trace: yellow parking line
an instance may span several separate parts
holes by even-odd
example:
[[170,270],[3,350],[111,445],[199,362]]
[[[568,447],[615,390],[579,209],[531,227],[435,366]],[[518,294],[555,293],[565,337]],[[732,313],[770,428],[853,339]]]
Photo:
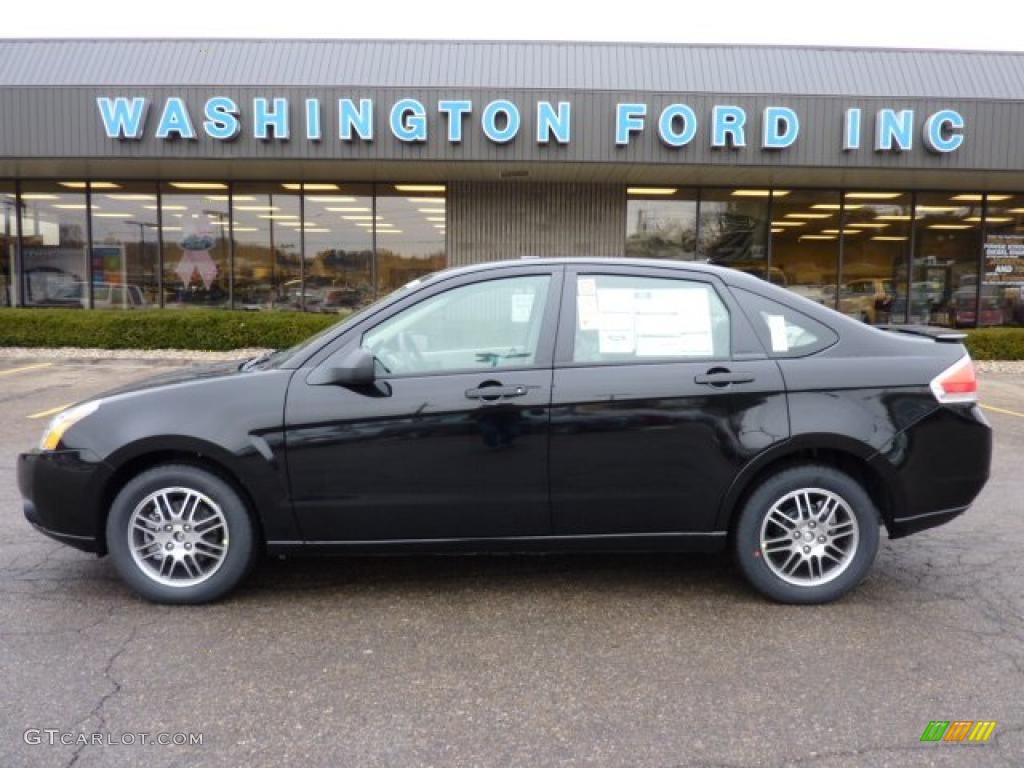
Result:
[[990,411],[1014,416],[1024,418],[1024,413],[1012,410],[997,407],[984,404],[980,404],[980,408]]
[[61,405],[53,408],[29,415],[26,417],[30,419],[38,419],[54,415],[68,408],[72,403]]
[[41,363],[15,368],[3,370],[0,370],[0,376],[17,373],[25,371],[48,367],[52,366],[54,363],[47,362],[45,363]]

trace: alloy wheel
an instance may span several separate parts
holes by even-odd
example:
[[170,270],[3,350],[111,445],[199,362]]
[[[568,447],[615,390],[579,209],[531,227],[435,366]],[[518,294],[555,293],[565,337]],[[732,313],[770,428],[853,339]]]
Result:
[[204,582],[220,569],[227,554],[229,542],[227,521],[219,506],[208,496],[197,490],[183,487],[170,487],[151,492],[136,505],[129,520],[128,541],[132,556],[137,566],[147,577],[160,584],[172,587],[190,587]]
[[829,490],[818,488],[804,488],[787,493],[773,504],[761,523],[760,534],[760,549],[766,565],[779,579],[796,586],[813,587],[828,583],[842,574],[851,565],[858,548],[860,533],[856,517],[849,505],[841,496]]

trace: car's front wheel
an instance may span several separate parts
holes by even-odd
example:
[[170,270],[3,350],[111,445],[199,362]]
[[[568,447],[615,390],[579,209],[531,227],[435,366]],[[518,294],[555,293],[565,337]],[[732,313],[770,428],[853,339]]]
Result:
[[865,577],[873,562],[879,543],[879,514],[869,495],[857,481],[837,469],[819,465],[803,465],[786,469],[762,482],[750,496],[740,514],[735,531],[735,552],[739,566],[750,583],[764,595],[783,603],[813,604],[833,601],[850,591]]
[[256,552],[253,525],[248,510],[236,491],[217,475],[191,465],[176,464],[159,466],[140,473],[123,487],[114,500],[106,524],[107,547],[118,573],[131,588],[147,599],[163,603],[198,604],[218,599],[236,586],[250,569]]

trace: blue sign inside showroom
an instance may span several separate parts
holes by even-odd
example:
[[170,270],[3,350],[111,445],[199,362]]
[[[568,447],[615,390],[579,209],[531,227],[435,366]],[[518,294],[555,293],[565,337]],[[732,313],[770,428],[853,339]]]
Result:
[[[537,101],[527,107],[502,98],[481,105],[468,99],[443,99],[429,105],[415,98],[404,98],[382,105],[371,99],[339,99],[334,104],[310,97],[295,105],[286,98],[255,98],[244,107],[228,96],[213,96],[200,105],[188,106],[181,97],[170,97],[155,105],[145,97],[97,97],[99,116],[108,139],[139,140],[150,134],[159,140],[193,141],[201,138],[228,143],[248,131],[253,138],[274,143],[300,138],[312,142],[324,141],[324,110],[332,110],[336,129],[334,139],[345,143],[374,142],[380,125],[390,139],[405,143],[426,143],[429,138],[429,109],[441,118],[443,140],[457,146],[469,130],[478,130],[493,144],[507,144],[519,139],[567,146],[574,136],[572,102]],[[799,141],[802,128],[799,112],[787,106],[770,106],[753,114],[739,105],[715,104],[706,115],[681,102],[655,109],[642,102],[617,103],[608,118],[614,124],[615,146],[626,147],[645,134],[654,134],[667,147],[679,150],[699,140],[715,148],[734,149],[755,145],[766,151],[783,151]],[[881,108],[871,113],[857,107],[843,111],[841,145],[847,153],[869,147],[878,152],[901,152],[913,150],[917,141],[934,153],[952,153],[961,147],[965,134],[965,120],[957,110],[943,108],[923,116],[910,109]]]

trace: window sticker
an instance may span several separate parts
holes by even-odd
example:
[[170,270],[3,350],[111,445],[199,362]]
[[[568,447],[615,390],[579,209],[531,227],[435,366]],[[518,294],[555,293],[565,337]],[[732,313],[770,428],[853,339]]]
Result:
[[636,342],[634,333],[632,329],[624,330],[599,330],[599,354],[633,354],[635,350]]
[[534,294],[525,292],[514,293],[511,297],[511,322],[517,324],[528,323],[531,317],[534,300]]
[[598,330],[599,318],[598,304],[596,296],[580,295],[577,300],[578,320],[579,330]]
[[596,293],[596,282],[594,278],[590,277],[579,277],[577,284],[577,291],[579,296],[594,296]]
[[598,308],[602,314],[611,313],[634,313],[635,296],[641,292],[630,289],[625,289],[616,288],[612,289],[597,289]]
[[781,315],[764,313],[763,315],[767,323],[769,329],[772,352],[789,352],[789,344],[785,318]]

